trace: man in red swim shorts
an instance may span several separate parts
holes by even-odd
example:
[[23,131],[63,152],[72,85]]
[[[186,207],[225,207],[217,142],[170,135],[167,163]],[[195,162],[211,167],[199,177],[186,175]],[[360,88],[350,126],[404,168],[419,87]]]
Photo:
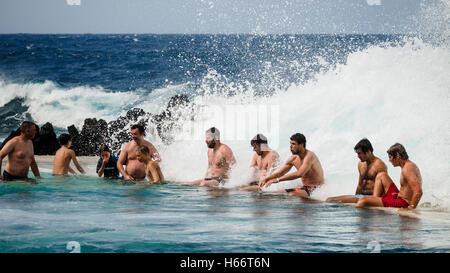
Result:
[[389,160],[394,167],[401,166],[400,190],[397,188],[386,172],[379,173],[376,178],[374,192],[374,196],[368,197],[367,196],[363,197],[357,202],[356,207],[374,206],[395,207],[412,209],[416,208],[422,195],[422,180],[419,168],[411,161],[410,161],[407,153],[403,145],[396,143],[390,147],[388,151]]

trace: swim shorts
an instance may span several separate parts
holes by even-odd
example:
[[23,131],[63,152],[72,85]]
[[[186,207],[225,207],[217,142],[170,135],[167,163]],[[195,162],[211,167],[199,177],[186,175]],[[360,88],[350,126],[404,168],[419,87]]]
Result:
[[259,185],[259,182],[257,181],[253,181],[251,182],[250,182],[249,186],[255,186]]
[[395,184],[392,182],[385,197],[382,198],[382,202],[384,207],[396,207],[405,208],[409,206],[409,205],[405,200],[398,196],[399,191]]
[[320,187],[318,186],[304,186],[300,188],[286,189],[284,190],[289,193],[290,192],[295,191],[299,192],[300,191],[304,191],[309,195],[307,196],[311,196],[312,192],[313,192],[318,188]]
[[3,172],[3,180],[5,181],[22,180],[29,178],[27,177],[21,177],[15,176],[9,173],[5,170]]
[[204,180],[208,181],[213,180],[215,180],[219,182],[219,184],[225,184],[226,182],[226,180],[220,177],[212,177],[208,178],[204,178]]

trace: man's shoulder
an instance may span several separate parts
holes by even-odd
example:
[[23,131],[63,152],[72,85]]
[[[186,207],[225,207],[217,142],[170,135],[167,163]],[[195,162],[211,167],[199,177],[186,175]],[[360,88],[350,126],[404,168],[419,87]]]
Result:
[[15,145],[17,143],[21,141],[21,140],[20,136],[15,136],[17,137],[14,137],[7,142],[7,144],[11,145]]
[[222,143],[222,147],[220,148],[222,152],[231,153],[232,153],[232,152],[231,148],[227,145]]
[[133,140],[131,141],[130,141],[124,144],[122,148],[122,151],[125,151],[135,145],[137,146],[137,145]]
[[147,146],[154,147],[154,145],[149,141],[144,139],[142,144]]
[[409,160],[405,163],[405,164],[403,168],[402,167],[402,172],[409,172],[414,171],[418,169],[417,165],[413,162]]
[[374,162],[376,166],[381,167],[387,168],[387,165],[385,164],[383,160],[377,157],[375,157],[375,162]]

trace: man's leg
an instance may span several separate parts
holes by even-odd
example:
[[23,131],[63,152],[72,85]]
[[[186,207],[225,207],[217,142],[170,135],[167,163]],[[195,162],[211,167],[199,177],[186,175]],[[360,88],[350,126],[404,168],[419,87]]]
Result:
[[196,180],[185,184],[186,185],[190,185],[190,186],[194,185],[198,185],[202,183],[204,180],[205,179],[198,179],[200,180]]
[[242,191],[246,191],[255,190],[259,190],[259,186],[258,185],[254,185],[252,186],[246,186],[239,189]]
[[215,180],[216,179],[212,179],[210,180],[204,180],[198,185],[203,186],[215,186],[219,185],[219,181]]
[[295,190],[290,192],[289,191],[289,196],[307,197],[309,197],[309,194],[304,190]]
[[393,182],[386,172],[380,172],[382,173],[378,173],[376,177],[375,182],[373,193],[373,196],[378,197],[384,197],[386,194],[390,186]]
[[330,197],[326,199],[326,202],[330,202],[345,203],[356,203],[359,199],[351,195],[341,195],[343,196]]
[[372,206],[377,207],[384,207],[381,197],[367,196],[362,196],[356,204],[357,207],[368,207]]

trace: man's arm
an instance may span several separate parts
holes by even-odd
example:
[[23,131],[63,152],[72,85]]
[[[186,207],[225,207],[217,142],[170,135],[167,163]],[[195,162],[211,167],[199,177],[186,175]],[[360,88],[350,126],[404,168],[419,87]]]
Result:
[[80,173],[85,174],[85,171],[84,170],[79,163],[77,159],[74,151],[72,150],[70,154],[71,154],[72,161],[73,161],[76,167]]
[[286,162],[280,169],[278,172],[276,172],[269,176],[261,180],[260,184],[259,185],[260,188],[264,185],[269,181],[273,179],[275,179],[282,176],[291,170],[291,169],[293,165],[294,156],[291,156]]
[[361,167],[362,169],[362,163],[360,163],[362,162],[358,163],[358,169],[359,175],[358,184],[356,190],[355,195],[361,194],[362,188],[362,183],[363,181],[362,176],[362,172]]
[[71,174],[77,175],[76,174],[76,173],[69,165],[68,170]]
[[153,179],[152,183],[153,182],[161,182],[162,178],[159,175],[157,168],[157,164],[151,163],[150,162],[147,166],[147,167],[150,172]]
[[403,175],[406,180],[412,191],[412,195],[410,203],[408,207],[410,209],[415,209],[419,203],[423,193],[421,185],[419,181],[419,179],[416,174],[414,168],[408,167],[407,168],[403,174]]
[[161,162],[161,158],[159,153],[155,146],[149,142],[148,141],[150,152],[151,150],[151,157],[153,161],[158,163]]
[[[102,176],[104,172],[104,168],[105,168],[107,162],[104,161],[106,160],[100,159],[99,160],[99,161],[97,165],[97,173],[100,178]],[[100,160],[102,160],[101,164],[100,161]]]
[[0,150],[0,180],[3,180],[2,173],[1,168],[2,170],[2,163],[5,156],[6,156],[14,150],[14,142],[15,141],[11,140],[7,142],[3,148],[3,149]]
[[282,181],[293,180],[299,178],[300,178],[303,176],[311,169],[313,161],[313,157],[311,153],[309,153],[304,159],[302,163],[302,164],[298,170],[289,174],[284,175],[280,177],[279,178],[277,182]]
[[129,175],[128,174],[123,167],[124,164],[127,158],[127,151],[128,145],[126,144],[123,145],[119,158],[117,162],[117,167],[120,173],[121,173],[125,180],[134,180],[134,178]]
[[36,161],[34,156],[33,154],[32,160],[30,166],[34,176],[37,178],[40,178],[40,172]]
[[213,155],[210,155],[210,151],[211,152],[209,149],[207,154],[208,158],[208,166],[206,171],[205,178],[210,177],[212,165],[212,159],[210,157]]
[[258,154],[257,156],[256,152],[252,158],[250,166],[250,168],[256,167],[258,166],[257,163],[257,158]]

